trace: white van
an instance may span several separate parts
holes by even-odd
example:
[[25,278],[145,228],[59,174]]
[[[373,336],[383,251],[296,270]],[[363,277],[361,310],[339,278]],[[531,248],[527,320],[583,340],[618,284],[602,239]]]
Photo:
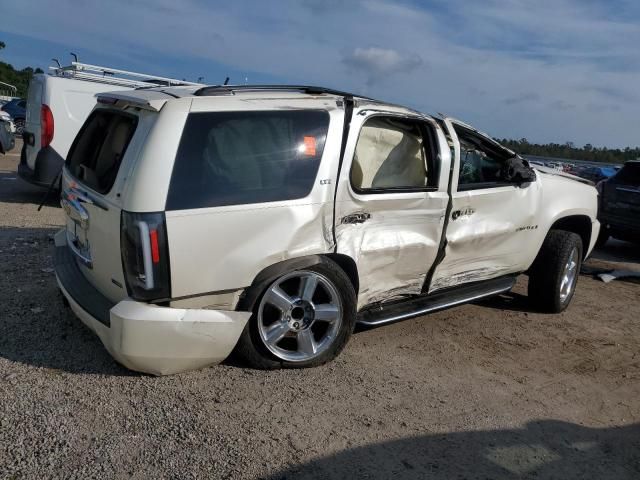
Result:
[[47,187],[53,183],[59,175],[70,147],[76,135],[96,103],[95,95],[102,92],[134,89],[162,85],[199,85],[199,84],[173,79],[80,63],[73,61],[69,67],[50,67],[51,73],[34,75],[29,85],[25,128],[23,134],[24,142],[18,172],[21,178],[36,185]]

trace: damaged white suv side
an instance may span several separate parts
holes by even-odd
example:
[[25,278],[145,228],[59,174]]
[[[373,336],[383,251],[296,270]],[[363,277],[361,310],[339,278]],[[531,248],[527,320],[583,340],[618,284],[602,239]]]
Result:
[[567,307],[574,292],[581,262],[592,249],[599,232],[596,189],[560,175],[533,171],[523,159],[466,124],[447,118],[435,118],[401,107],[321,87],[225,87],[159,88],[103,94],[73,143],[64,168],[62,201],[67,225],[56,237],[56,273],[59,286],[76,315],[97,334],[114,358],[131,369],[157,374],[173,373],[223,361],[233,350],[256,368],[316,366],[335,358],[345,346],[357,323],[374,327],[510,290],[519,274],[529,274],[529,293],[538,309],[557,313]]

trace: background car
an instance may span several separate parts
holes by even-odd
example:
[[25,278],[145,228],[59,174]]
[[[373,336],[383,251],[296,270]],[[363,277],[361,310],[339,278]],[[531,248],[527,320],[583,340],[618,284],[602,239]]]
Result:
[[14,136],[15,128],[10,116],[6,112],[0,111],[0,154],[4,154],[13,149],[15,145],[15,140]]
[[18,98],[9,101],[0,108],[7,113],[12,117],[16,127],[16,134],[21,135],[24,129],[26,114],[26,100]]
[[627,161],[622,169],[609,179],[601,182],[597,185],[600,196],[599,220],[602,226],[597,245],[604,245],[610,236],[622,240],[640,242],[640,160]]

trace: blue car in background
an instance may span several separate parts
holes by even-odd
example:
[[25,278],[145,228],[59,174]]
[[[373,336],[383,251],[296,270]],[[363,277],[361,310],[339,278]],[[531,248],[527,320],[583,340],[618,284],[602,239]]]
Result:
[[578,175],[583,178],[590,180],[597,184],[599,182],[607,179],[615,175],[619,168],[612,167],[608,166],[591,166],[593,167],[588,167],[582,170]]
[[24,128],[26,115],[26,100],[18,98],[17,99],[13,99],[8,102],[0,107],[0,109],[8,113],[13,119],[16,129],[16,134],[21,136]]

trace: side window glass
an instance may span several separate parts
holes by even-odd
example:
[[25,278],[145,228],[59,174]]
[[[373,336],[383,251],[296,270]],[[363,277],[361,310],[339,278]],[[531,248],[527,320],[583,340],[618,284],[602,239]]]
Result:
[[428,168],[427,153],[420,123],[391,117],[374,117],[366,121],[360,132],[350,174],[351,184],[355,190],[364,192],[391,189],[416,189],[425,188],[428,184]]
[[500,159],[495,158],[489,153],[482,149],[461,139],[460,142],[460,166],[459,185],[496,182],[501,181],[501,174],[503,163]]

